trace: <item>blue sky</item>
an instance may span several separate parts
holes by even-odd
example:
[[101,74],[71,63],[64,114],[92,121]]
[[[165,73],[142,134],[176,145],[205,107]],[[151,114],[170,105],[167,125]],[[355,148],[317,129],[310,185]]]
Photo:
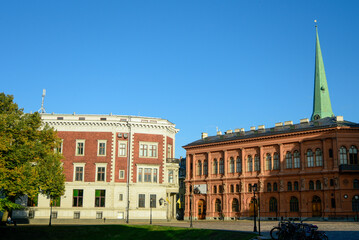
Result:
[[180,131],[176,137],[176,157],[186,156],[182,146],[200,138],[201,131],[215,136],[217,127],[222,131],[261,125],[272,127],[277,122],[292,120],[297,124],[301,118],[309,118],[312,112],[315,46],[314,18],[318,20],[319,34],[334,115],[343,115],[346,120],[359,122],[358,99],[359,1],[248,1],[185,1],[168,0],[94,1],[87,0],[67,1],[15,1],[0,1],[0,72],[1,92],[14,95],[16,102],[28,112],[40,109],[42,89],[46,88],[45,108],[47,112],[66,113],[136,115],[165,118],[176,124]]

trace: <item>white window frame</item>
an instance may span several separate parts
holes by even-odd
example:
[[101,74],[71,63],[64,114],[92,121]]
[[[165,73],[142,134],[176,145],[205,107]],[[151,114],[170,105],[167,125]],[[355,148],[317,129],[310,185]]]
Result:
[[[159,183],[159,173],[160,165],[146,164],[137,164],[137,183],[150,184],[155,184]],[[145,170],[146,168],[149,169],[147,168],[151,169],[151,176],[150,178],[151,182],[146,182],[144,181],[145,177]],[[154,170],[158,171],[157,172],[157,181],[154,181]],[[139,172],[141,168],[142,170],[142,178],[140,182],[139,176]]]
[[[95,182],[104,182],[104,183],[108,181],[106,181],[107,179],[107,163],[95,163],[96,167]],[[98,180],[98,168],[100,167],[104,167],[105,169],[104,181],[102,181]]]
[[[85,156],[85,140],[83,139],[76,139],[75,154],[75,156]],[[79,143],[83,143],[83,154],[79,154],[78,151],[78,145]]]
[[[158,142],[139,142],[139,157],[142,158],[158,158]],[[156,152],[155,156],[150,156],[150,152],[151,146],[156,146]],[[143,149],[142,151],[141,149],[142,146],[140,145],[143,145]],[[142,152],[142,154],[141,155],[141,150]]]
[[[60,148],[56,148],[54,150],[55,153],[59,153],[62,154],[63,152],[63,139],[61,139]],[[60,152],[59,150],[60,149]]]
[[[167,182],[170,184],[177,184],[177,173],[176,169],[168,169],[167,174]],[[174,172],[173,173],[172,182],[170,182],[170,177],[169,179],[170,175],[170,171]]]
[[172,144],[168,144],[167,149],[167,158],[172,158],[173,154],[172,153]]
[[[85,174],[85,167],[86,163],[73,163],[74,168],[73,169],[73,182],[84,182]],[[78,181],[80,180],[76,180],[76,167],[82,167],[83,169],[83,171],[82,180]]]
[[[119,170],[119,179],[125,179],[125,170]],[[122,176],[121,178],[121,174],[122,172]]]
[[[96,145],[98,145],[97,150],[97,156],[101,156],[100,157],[108,155],[107,154],[107,150],[106,152],[107,146],[107,140],[98,140],[98,144]],[[105,144],[104,149],[104,154],[100,154],[100,144],[104,144],[103,143]]]
[[[123,141],[119,140],[118,143],[118,157],[127,157],[127,141]],[[125,150],[124,155],[121,155],[121,151],[120,147],[122,143],[123,144],[125,145]]]

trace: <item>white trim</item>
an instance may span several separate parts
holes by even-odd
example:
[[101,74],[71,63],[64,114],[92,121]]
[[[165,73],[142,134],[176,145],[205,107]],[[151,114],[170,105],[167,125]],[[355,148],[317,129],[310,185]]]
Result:
[[[158,153],[159,151],[158,146],[158,142],[146,142],[140,141],[139,144],[139,157],[142,158],[158,158]],[[157,156],[149,156],[150,150],[150,146],[156,146],[156,151],[155,155]],[[147,146],[146,152],[147,151],[146,155],[141,156],[141,145]]]
[[[127,145],[128,147],[127,141],[122,140],[118,140],[118,157],[127,157]],[[120,146],[123,144],[125,144],[125,153],[124,155],[120,155]]]
[[[107,182],[107,163],[95,163],[96,167],[95,182]],[[104,181],[99,181],[98,178],[98,169],[99,167],[103,167],[105,168]]]
[[[75,156],[85,156],[85,139],[76,139],[75,152]],[[83,143],[83,154],[78,154],[78,143]]]
[[[73,169],[73,182],[84,182],[85,172],[85,167],[86,163],[73,163],[74,168]],[[82,167],[83,169],[82,176],[82,180],[78,181],[77,179],[76,181],[76,167]]]

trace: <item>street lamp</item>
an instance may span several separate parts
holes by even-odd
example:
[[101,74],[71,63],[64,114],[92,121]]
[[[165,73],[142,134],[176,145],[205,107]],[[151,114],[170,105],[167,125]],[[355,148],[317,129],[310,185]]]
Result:
[[354,204],[356,211],[356,217],[357,223],[359,221],[358,216],[359,207],[359,203],[358,199],[359,201],[359,196],[357,195],[354,196],[355,200],[355,204]]
[[190,195],[190,207],[189,205],[190,209],[190,228],[193,228],[192,215],[192,197],[194,196]]
[[254,184],[252,190],[253,188],[253,192],[254,196],[253,198],[254,214],[254,228],[253,232],[257,232],[256,219],[256,198],[255,193],[257,190],[257,184]]
[[153,200],[154,199],[150,198],[150,224],[152,224],[152,204]]
[[54,198],[50,197],[50,213],[49,226],[51,226],[52,214],[53,199]]

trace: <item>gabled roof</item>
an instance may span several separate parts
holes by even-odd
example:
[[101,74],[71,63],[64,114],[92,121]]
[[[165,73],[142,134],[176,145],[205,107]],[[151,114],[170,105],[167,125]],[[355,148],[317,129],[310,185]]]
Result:
[[269,136],[273,136],[282,134],[291,133],[310,131],[319,129],[323,129],[337,127],[359,128],[359,124],[354,122],[346,121],[337,121],[337,117],[327,117],[315,121],[311,121],[307,123],[302,123],[291,125],[287,125],[259,130],[254,130],[243,132],[236,132],[223,135],[212,136],[202,139],[193,142],[183,146],[185,148],[200,145],[225,142],[229,141],[240,140],[262,137]]

